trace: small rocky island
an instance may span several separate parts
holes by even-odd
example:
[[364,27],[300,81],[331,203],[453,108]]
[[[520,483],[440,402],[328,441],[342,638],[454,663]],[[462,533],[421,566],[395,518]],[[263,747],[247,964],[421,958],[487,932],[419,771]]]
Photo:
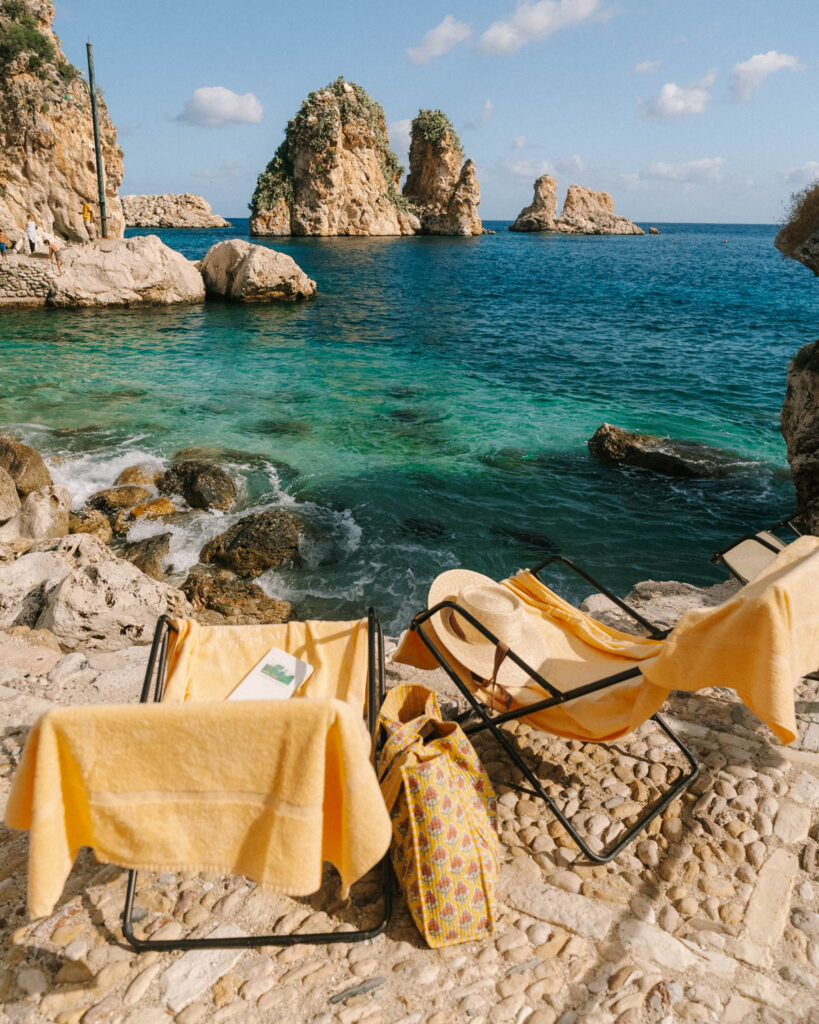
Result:
[[154,195],[122,195],[121,200],[125,218],[126,227],[154,228],[214,228],[231,227],[230,222],[220,216],[214,214],[209,203],[202,196],[190,193],[170,194]]
[[569,186],[561,215],[557,217],[556,179],[549,175],[543,175],[535,181],[533,203],[523,209],[508,230],[518,232],[539,232],[548,231],[573,234],[644,235],[644,231],[625,217],[614,214],[614,203],[611,195],[603,191],[596,191],[574,184]]
[[440,111],[421,111],[413,122],[410,155],[410,173],[402,194],[399,183],[404,169],[390,147],[383,108],[358,85],[339,78],[323,89],[309,95],[287,127],[284,140],[259,178],[251,202],[250,234],[260,236],[406,235],[425,234],[473,235],[483,232],[477,210],[481,194],[471,159],[462,164],[462,146],[448,118]]

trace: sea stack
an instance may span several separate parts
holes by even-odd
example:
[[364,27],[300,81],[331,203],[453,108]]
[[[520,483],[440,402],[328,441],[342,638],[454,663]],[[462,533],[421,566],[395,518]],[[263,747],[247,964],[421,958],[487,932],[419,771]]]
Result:
[[464,163],[462,145],[448,117],[439,110],[420,110],[412,123],[411,143],[409,156],[410,170],[402,193],[419,217],[421,234],[470,236],[482,234],[482,225],[477,209],[480,202],[480,189],[473,161],[468,158]]
[[[66,60],[52,26],[55,8],[50,0],[18,0],[0,5],[0,124],[0,225],[15,239],[21,237],[27,220],[32,217],[43,235],[78,241],[86,239],[81,210],[86,199],[96,208],[97,190],[93,134],[88,86],[77,69]],[[122,152],[117,144],[115,129],[102,98],[98,95],[101,144],[106,176],[106,202],[109,236],[122,237],[125,221],[117,191],[123,175]]]
[[284,140],[260,176],[251,201],[250,235],[265,236],[399,235],[416,233],[420,223],[408,213],[398,188],[403,169],[390,148],[383,109],[361,87],[340,77],[323,89],[310,93],[286,128]]
[[121,200],[127,227],[151,228],[214,228],[231,226],[229,221],[220,216],[214,214],[209,203],[200,195],[188,193],[181,194],[123,195]]
[[614,214],[614,203],[611,195],[604,191],[595,191],[572,183],[568,189],[563,209],[556,229],[562,233],[577,234],[644,235],[644,231],[625,217]]
[[524,232],[554,231],[557,218],[557,207],[556,184],[555,179],[549,175],[542,175],[534,182],[534,195],[533,202],[522,210],[515,221],[510,227],[509,231]]

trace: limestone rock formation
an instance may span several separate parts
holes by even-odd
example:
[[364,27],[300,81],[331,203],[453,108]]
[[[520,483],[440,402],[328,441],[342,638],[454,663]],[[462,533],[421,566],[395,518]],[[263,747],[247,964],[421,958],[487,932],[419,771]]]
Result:
[[193,568],[181,588],[193,606],[198,620],[210,624],[241,624],[258,623],[269,624],[287,622],[291,612],[291,603],[271,598],[257,585],[245,580],[238,579],[234,574],[226,570],[208,570],[200,566]]
[[469,159],[462,164],[463,152],[460,141],[449,119],[440,110],[421,110],[412,123],[411,145],[409,154],[410,170],[403,191],[404,198],[409,201],[420,222],[420,232],[426,234],[471,236],[482,234],[482,225],[477,210],[480,200],[480,189],[473,161]]
[[214,538],[203,547],[200,556],[202,562],[226,567],[241,576],[253,578],[271,568],[296,562],[299,557],[299,541],[303,531],[303,523],[292,513],[279,509],[248,515],[223,533]]
[[21,502],[13,479],[6,470],[0,467],[0,524],[4,523],[15,516],[20,508]]
[[242,302],[291,301],[314,295],[317,284],[307,276],[293,259],[286,254],[237,239],[217,243],[209,249],[200,265],[208,296]]
[[250,235],[397,235],[414,233],[413,221],[403,209],[398,187],[402,169],[389,146],[383,109],[359,86],[340,78],[323,89],[309,94],[294,119],[288,122],[284,140],[259,178],[251,202]]
[[123,557],[152,579],[163,580],[162,562],[168,557],[171,533],[162,533],[137,541],[132,542],[124,546],[121,553]]
[[781,429],[787,445],[787,454],[796,491],[796,510],[800,529],[819,536],[819,340],[803,347],[789,365],[786,394],[781,414]]
[[64,265],[62,274],[53,277],[46,304],[55,307],[130,305],[165,305],[201,302],[205,295],[204,283],[194,263],[162,243],[157,236],[150,235],[120,240],[103,240],[66,249],[63,257]]
[[534,195],[533,202],[522,210],[515,221],[510,227],[509,231],[524,232],[551,231],[555,230],[557,215],[557,207],[556,184],[555,179],[549,175],[542,175],[534,182]]
[[69,532],[69,512],[71,500],[68,491],[59,485],[53,485],[31,492],[24,500],[18,512],[0,528],[0,542],[28,538],[36,540],[64,537]]
[[777,234],[774,244],[784,255],[802,263],[819,277],[819,181],[793,196],[788,223]]
[[615,215],[613,200],[609,193],[602,191],[595,191],[575,184],[569,186],[561,215],[555,229],[561,233],[580,234],[644,235],[644,231],[625,217]]
[[159,228],[212,228],[231,227],[230,222],[220,216],[214,214],[209,203],[202,196],[189,193],[182,194],[124,195],[121,199],[126,227]]
[[0,436],[0,467],[10,475],[21,498],[25,497],[32,492],[52,484],[52,478],[41,456],[34,448],[8,436]]
[[84,508],[75,513],[69,512],[69,534],[89,534],[99,538],[104,544],[111,540],[113,533],[110,522],[102,512],[94,509]]
[[[43,234],[76,241],[87,238],[82,219],[83,201],[91,201],[99,229],[94,145],[88,85],[66,59],[52,28],[55,9],[51,0],[16,0],[0,4],[0,213],[0,223],[13,238],[20,238],[28,218],[32,216]],[[102,154],[106,173],[106,201],[109,236],[122,237],[125,222],[117,192],[123,173],[122,154],[103,99],[98,97]]]
[[596,457],[616,465],[632,466],[649,470],[662,475],[687,478],[710,478],[734,475],[742,470],[743,463],[735,457],[698,442],[685,442],[657,436],[629,432],[605,422],[598,429],[588,443],[589,452]]

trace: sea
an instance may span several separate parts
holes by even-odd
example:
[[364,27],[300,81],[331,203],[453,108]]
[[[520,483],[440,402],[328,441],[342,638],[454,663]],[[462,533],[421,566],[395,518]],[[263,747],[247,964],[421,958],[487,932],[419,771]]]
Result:
[[[170,579],[183,580],[204,542],[252,511],[289,508],[307,523],[300,566],[268,572],[257,580],[269,594],[292,601],[296,617],[352,619],[373,605],[394,634],[425,606],[429,584],[443,570],[461,565],[498,579],[561,552],[622,595],[637,581],[676,579],[703,585],[725,578],[708,558],[733,538],[771,523],[793,510],[794,494],[778,424],[789,361],[800,347],[818,337],[819,289],[808,270],[779,256],[773,225],[656,224],[661,234],[636,237],[582,237],[510,233],[507,222],[486,222],[497,233],[474,238],[295,238],[260,241],[290,255],[319,284],[315,299],[292,304],[129,309],[3,311],[0,315],[0,426],[38,448],[77,506],[134,462],[166,464],[182,451],[217,459],[239,483],[239,500],[229,512],[190,512],[165,523],[137,524],[130,539],[171,530]],[[601,464],[588,453],[587,441],[602,423],[716,447],[735,456],[735,470],[718,479],[679,479]],[[223,238],[247,236],[247,220],[235,219],[232,229],[149,231],[194,260]],[[583,581],[558,572],[546,578],[576,602],[590,591]]]

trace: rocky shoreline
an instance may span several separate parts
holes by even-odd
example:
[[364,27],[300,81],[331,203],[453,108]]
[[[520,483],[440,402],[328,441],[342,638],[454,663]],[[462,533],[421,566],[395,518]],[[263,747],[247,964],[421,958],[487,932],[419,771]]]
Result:
[[230,227],[231,223],[224,218],[213,213],[210,205],[202,196],[190,193],[174,194],[153,195],[122,195],[121,199],[126,227],[151,228],[213,228]]

